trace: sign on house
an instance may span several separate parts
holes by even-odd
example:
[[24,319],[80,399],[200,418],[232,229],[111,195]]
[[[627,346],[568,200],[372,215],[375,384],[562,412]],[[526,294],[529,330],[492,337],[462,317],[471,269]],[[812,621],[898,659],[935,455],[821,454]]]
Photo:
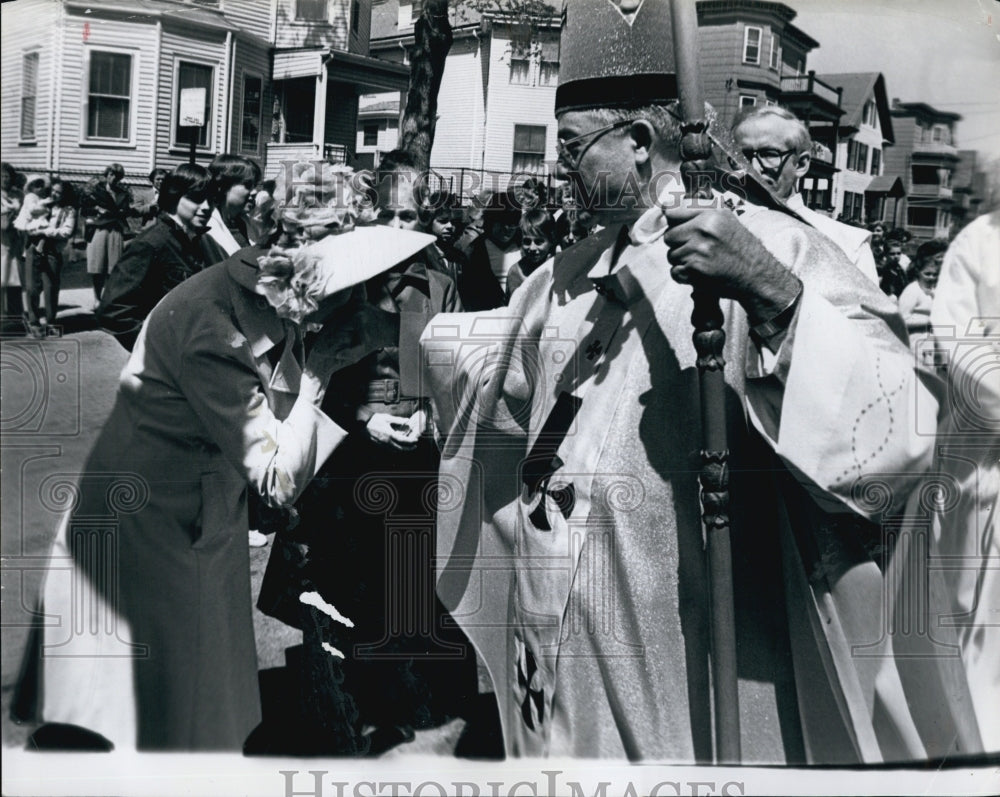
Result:
[[205,87],[180,89],[180,116],[179,127],[202,127],[205,123],[206,88]]

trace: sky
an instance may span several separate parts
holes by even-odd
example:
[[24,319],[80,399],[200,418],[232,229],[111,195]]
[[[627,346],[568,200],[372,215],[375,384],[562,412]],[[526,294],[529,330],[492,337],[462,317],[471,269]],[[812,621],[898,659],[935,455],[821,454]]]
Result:
[[879,71],[884,75],[889,102],[896,96],[903,102],[924,102],[940,110],[953,111],[964,116],[956,125],[955,142],[960,149],[977,149],[988,158],[1000,158],[1000,2],[996,0],[780,0],[799,13],[792,23],[821,44],[808,55],[807,68],[822,73]]

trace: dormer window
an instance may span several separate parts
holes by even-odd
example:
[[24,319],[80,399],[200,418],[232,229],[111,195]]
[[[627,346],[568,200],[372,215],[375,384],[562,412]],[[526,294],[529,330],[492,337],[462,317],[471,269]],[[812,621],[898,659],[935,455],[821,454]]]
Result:
[[868,126],[875,127],[876,121],[876,107],[874,101],[869,101],[865,104],[863,116],[863,123]]

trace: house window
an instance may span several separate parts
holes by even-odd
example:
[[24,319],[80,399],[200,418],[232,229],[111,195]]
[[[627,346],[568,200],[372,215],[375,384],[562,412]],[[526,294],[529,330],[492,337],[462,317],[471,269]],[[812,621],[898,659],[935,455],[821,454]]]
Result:
[[328,22],[329,18],[327,0],[295,0],[295,16],[296,20],[315,22]]
[[198,128],[197,146],[202,147],[209,147],[209,132],[212,126],[212,100],[214,80],[214,66],[189,62],[179,61],[176,68],[175,95],[174,107],[175,111],[174,145],[183,145],[189,143],[191,135],[190,128],[181,128],[180,123],[180,90],[188,88],[205,88],[205,124]]
[[843,218],[850,220],[861,219],[863,216],[863,206],[864,198],[862,194],[854,192],[850,192],[844,191],[844,201]]
[[35,125],[38,74],[40,54],[35,51],[24,54],[22,58],[22,75],[20,113],[20,141],[32,141],[36,138]]
[[559,68],[559,64],[558,60],[547,60],[543,57],[540,62],[539,71],[539,86],[554,86],[558,84]]
[[363,145],[367,147],[373,147],[378,145],[378,137],[379,127],[378,123],[366,123],[363,128]]
[[868,101],[864,107],[863,118],[863,123],[868,126],[874,127],[876,120],[876,107],[874,101]]
[[359,0],[353,0],[351,7],[351,29],[354,34],[357,35],[359,31],[360,5]]
[[510,84],[517,85],[530,85],[530,59],[522,57],[512,57],[511,61],[510,76]]
[[858,149],[858,155],[856,167],[856,171],[863,173],[868,172],[868,158],[869,146],[859,142]]
[[542,171],[545,152],[546,127],[533,125],[514,125],[514,136],[512,171],[518,173],[537,173]]
[[132,56],[124,53],[101,51],[90,51],[89,56],[87,87],[86,138],[129,142],[131,135]]
[[907,221],[909,225],[928,227],[935,227],[937,224],[937,208],[929,207],[910,206],[907,210]]
[[775,34],[771,36],[769,60],[769,67],[773,70],[778,70],[781,58],[781,40],[779,36]]
[[943,139],[943,130],[941,126],[935,125],[932,130],[932,141],[935,143],[941,143]]
[[275,97],[274,110],[277,122],[272,133],[272,140],[281,143],[299,143],[312,142],[314,133],[315,95],[316,87],[314,78],[306,77],[274,82]]
[[258,76],[245,75],[243,82],[243,104],[241,134],[241,147],[243,151],[259,152],[262,109],[262,78]]
[[758,27],[746,26],[745,33],[743,51],[743,62],[751,64],[759,64],[762,35],[762,28]]
[[870,174],[876,176],[880,175],[881,169],[881,150],[877,148],[872,148],[872,156]]
[[852,171],[863,172],[868,172],[868,151],[869,147],[865,144],[853,140],[849,140],[848,146],[847,168]]
[[940,181],[939,173],[937,167],[926,165],[915,165],[911,167],[912,184],[917,185],[938,185]]
[[752,95],[739,95],[739,102],[740,108],[754,107],[757,103],[757,98]]

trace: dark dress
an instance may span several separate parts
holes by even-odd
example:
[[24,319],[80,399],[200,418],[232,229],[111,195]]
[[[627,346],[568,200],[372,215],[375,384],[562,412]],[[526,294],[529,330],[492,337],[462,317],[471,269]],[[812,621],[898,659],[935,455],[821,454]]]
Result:
[[[434,314],[459,306],[453,281],[426,267],[423,254],[369,284],[368,354],[332,377],[323,410],[349,433],[338,452],[327,461],[298,503],[295,527],[279,533],[267,567],[258,605],[263,611],[303,630],[303,651],[298,667],[302,703],[296,724],[316,752],[355,754],[369,750],[363,727],[430,726],[458,713],[462,701],[476,694],[475,661],[463,635],[447,625],[434,591],[432,555],[434,549],[439,453],[430,435],[423,436],[414,450],[398,451],[372,441],[364,427],[374,413],[388,413],[404,421],[426,404],[417,376],[419,334]],[[299,593],[314,590],[355,624],[350,629],[297,600]],[[344,654],[342,659],[322,648],[324,641]]]

